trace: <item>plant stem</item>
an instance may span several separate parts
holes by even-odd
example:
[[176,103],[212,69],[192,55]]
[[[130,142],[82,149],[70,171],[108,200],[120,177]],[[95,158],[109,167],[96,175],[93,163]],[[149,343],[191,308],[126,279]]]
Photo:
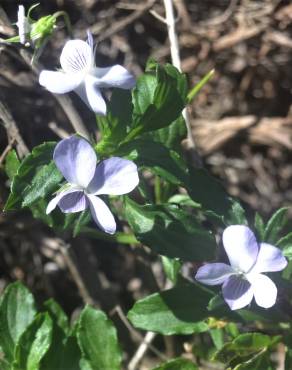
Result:
[[56,20],[59,17],[63,17],[64,19],[65,24],[70,38],[73,38],[73,33],[70,19],[67,12],[63,11],[59,11],[55,13],[54,13],[53,17],[54,16]]
[[188,94],[187,97],[188,102],[190,103],[193,99],[198,93],[201,89],[213,76],[215,72],[215,69],[213,69],[207,73],[199,82],[199,83],[194,86]]
[[96,230],[86,226],[81,229],[81,234],[85,234],[93,238],[110,242],[114,242],[122,244],[130,244],[139,245],[140,243],[135,237],[133,234],[129,234],[121,232],[118,232],[113,235],[106,234],[97,230]]

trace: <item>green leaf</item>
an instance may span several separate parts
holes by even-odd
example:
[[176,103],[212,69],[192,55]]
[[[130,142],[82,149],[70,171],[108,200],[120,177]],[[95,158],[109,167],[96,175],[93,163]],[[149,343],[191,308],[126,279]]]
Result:
[[48,351],[44,357],[42,361],[40,370],[66,370],[64,369],[73,370],[80,370],[79,364],[81,357],[81,352],[77,342],[77,338],[72,336],[66,337],[66,333],[68,334],[69,330],[67,317],[63,316],[65,315],[58,305],[50,300],[48,309],[49,307],[50,316],[54,318],[53,325],[52,339],[50,347]]
[[185,283],[187,284],[178,284],[173,288],[159,293],[155,293],[147,297],[136,302],[132,309],[128,313],[128,317],[132,324],[136,327],[144,330],[156,332],[164,335],[183,334],[189,334],[207,331],[210,327],[203,321],[209,316],[214,316],[205,308],[213,294],[196,284]]
[[229,220],[230,224],[247,225],[248,225],[245,214],[245,210],[242,207],[239,202],[235,201],[234,201],[231,208],[230,213]]
[[265,227],[264,222],[262,218],[259,214],[260,213],[256,213],[255,216],[255,220],[254,224],[257,235],[260,241],[264,241],[264,239]]
[[175,285],[176,284],[178,276],[179,273],[182,266],[182,262],[177,258],[172,259],[165,256],[162,256],[162,262],[164,271],[168,279],[172,281]]
[[18,168],[19,168],[20,162],[17,155],[16,151],[14,149],[10,151],[6,157],[5,162],[5,171],[8,177],[12,182],[13,178],[17,172]]
[[21,207],[29,206],[39,200],[43,198],[48,194],[52,193],[53,190],[55,190],[57,185],[59,184],[63,177],[57,168],[53,161],[47,165],[43,165],[38,171],[33,178],[30,184],[26,186],[22,194],[23,195],[23,199]]
[[86,305],[80,316],[77,332],[77,339],[87,366],[92,370],[99,369],[119,369],[121,366],[121,352],[118,343],[116,330],[112,323],[102,311],[94,309]]
[[65,313],[61,307],[55,300],[51,298],[44,303],[44,309],[48,312],[50,316],[53,320],[64,332],[64,333],[68,333],[69,331],[69,323],[67,315]]
[[152,370],[198,370],[199,368],[192,362],[186,359],[182,358],[177,358],[166,362],[157,367],[156,367]]
[[51,343],[52,337],[52,321],[47,313],[41,313],[36,316],[34,320],[20,337],[15,349],[15,359],[13,365],[13,370],[39,370],[40,363],[42,359],[45,355],[48,350]]
[[188,214],[184,211],[179,209],[175,206],[171,205],[149,205],[141,206],[125,196],[125,214],[130,225],[135,235],[140,242],[146,245],[159,254],[172,258],[180,258],[187,261],[204,261],[214,258],[216,247],[215,237],[206,229],[205,229]]
[[[182,140],[186,137],[187,130],[185,121],[182,115],[168,126],[151,132],[148,134],[155,142],[159,142],[170,149],[174,149],[178,152],[181,152],[181,144]],[[146,133],[143,137],[146,137]]]
[[73,370],[81,370],[81,368],[79,364],[81,360],[81,352],[77,342],[77,338],[72,336],[71,336],[69,337],[68,337],[64,344],[64,347],[60,366],[60,370],[66,370],[64,369]]
[[186,194],[176,194],[172,196],[172,197],[168,199],[168,203],[172,203],[177,204],[183,206],[198,208],[200,208],[200,204],[199,204],[195,202]]
[[240,335],[232,341],[226,344],[218,351],[214,354],[214,359],[221,362],[229,364],[232,360],[233,365],[237,357],[238,359],[237,363],[241,361],[241,358],[246,356],[250,358],[250,357],[255,355],[262,351],[270,348],[277,344],[282,337],[277,336],[273,337],[259,333],[247,333]]
[[138,79],[136,86],[132,93],[133,99],[133,125],[125,138],[124,142],[128,142],[142,133],[143,133],[155,130],[168,126],[179,117],[186,102],[186,91],[183,92],[183,87],[185,84],[185,76],[177,71],[174,72],[175,68],[168,66],[162,67],[157,64],[155,76],[152,72],[147,72]]
[[236,321],[251,322],[258,321],[269,322],[273,322],[275,326],[281,322],[289,321],[287,314],[285,314],[276,305],[267,310],[255,305],[252,305],[251,308],[243,308],[232,312],[224,300],[221,293],[212,297],[209,302],[207,308],[210,311],[216,312],[221,315],[218,317],[227,317],[231,320]]
[[189,183],[187,187],[188,192],[193,201],[202,205],[203,209],[224,217],[227,223],[231,216],[230,212],[232,212],[233,202],[232,198],[229,197],[225,191],[222,185],[204,169],[200,168],[189,168]]
[[9,285],[5,290],[1,299],[0,312],[0,345],[8,361],[12,361],[15,346],[22,334],[32,321],[36,313],[34,305],[34,300],[32,294],[21,283],[17,282]]
[[133,161],[140,167],[146,167],[152,170],[156,174],[168,181],[176,185],[180,185],[188,180],[187,174],[187,170],[180,156],[174,151],[170,150],[159,143],[156,143],[150,140],[141,139],[137,139],[120,147],[120,148],[116,155],[122,156],[126,156]]
[[200,204],[204,211],[210,211],[214,214],[222,218],[224,217],[227,223],[232,223],[232,219],[236,210],[235,204],[237,204],[237,217],[243,220],[244,216],[243,209],[239,210],[240,205],[228,196],[221,184],[205,170],[200,168],[186,167],[185,163],[178,153],[165,147],[162,144],[143,139],[138,139],[123,145],[115,152],[115,155],[122,156],[126,156],[135,162],[139,167],[146,167],[167,181],[178,186],[182,186],[186,188],[191,198],[195,203]]
[[266,226],[264,233],[263,241],[271,243],[275,243],[277,242],[279,238],[279,234],[285,226],[287,222],[287,218],[286,214],[289,208],[287,207],[283,207],[276,211],[269,220]]
[[11,193],[5,206],[5,211],[29,206],[43,198],[48,194],[52,194],[57,188],[57,186],[62,179],[62,175],[57,168],[52,160],[55,143],[48,142],[34,148],[31,153],[27,155],[25,159],[21,163],[11,185]]
[[280,239],[276,244],[276,246],[282,250],[284,255],[289,261],[292,260],[292,231],[285,236]]
[[218,328],[213,328],[215,329],[210,329],[210,335],[215,346],[217,350],[221,349],[223,347],[224,343],[224,331],[222,329]]
[[100,154],[105,155],[114,152],[120,143],[126,135],[127,131],[131,124],[132,120],[132,113],[133,107],[131,98],[131,94],[129,90],[114,89],[109,103],[107,106],[107,116],[96,115],[97,122],[102,134],[102,138],[96,146],[96,151]]

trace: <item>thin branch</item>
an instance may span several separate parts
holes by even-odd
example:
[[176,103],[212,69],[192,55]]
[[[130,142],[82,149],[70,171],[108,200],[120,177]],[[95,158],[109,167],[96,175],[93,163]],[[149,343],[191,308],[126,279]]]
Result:
[[[134,11],[128,16],[124,18],[120,21],[115,23],[112,27],[108,29],[103,32],[100,32],[101,36],[98,37],[97,40],[99,42],[111,37],[112,36],[118,32],[122,30],[137,19],[141,17],[145,12],[152,8],[156,0],[148,0],[145,4],[138,9]],[[94,30],[93,33],[95,33]]]
[[79,293],[82,298],[85,304],[96,305],[96,303],[92,297],[91,296],[75,263],[74,258],[72,255],[71,249],[70,245],[63,244],[61,241],[58,245],[60,251],[62,255],[74,281],[77,286]]
[[29,150],[19,132],[17,125],[10,112],[4,103],[0,101],[0,120],[2,120],[4,126],[7,132],[9,140],[16,140],[16,146],[18,154],[21,158],[28,154]]
[[[165,9],[166,18],[166,22],[168,30],[168,35],[170,43],[170,47],[172,63],[180,72],[181,70],[181,61],[179,52],[179,48],[178,39],[175,28],[175,20],[173,4],[173,0],[163,0]],[[187,129],[187,143],[186,148],[191,154],[192,162],[197,166],[201,166],[201,160],[198,154],[195,149],[196,147],[194,139],[192,133],[191,125],[187,108],[185,108],[182,113],[183,117],[184,117]]]
[[70,136],[69,132],[68,132],[62,128],[57,125],[56,122],[49,122],[48,127],[58,136],[62,139],[68,138]]
[[179,52],[179,48],[178,39],[175,28],[175,20],[173,4],[172,0],[164,0],[164,4],[166,17],[166,22],[168,30],[168,35],[170,43],[170,47],[172,63],[175,67],[181,71],[181,64]]
[[128,370],[135,370],[143,357],[146,351],[148,350],[149,346],[154,339],[156,335],[156,333],[152,332],[147,332],[147,333],[145,336],[143,341],[132,358],[128,366]]
[[[117,306],[111,311],[110,315],[112,315],[116,312],[123,323],[129,331],[133,337],[138,339],[141,343],[144,341],[144,337],[137,331],[134,329],[128,320],[120,306]],[[150,343],[148,343],[148,347],[150,351],[151,351],[159,358],[164,361],[167,361],[169,358],[162,353],[157,349]]]

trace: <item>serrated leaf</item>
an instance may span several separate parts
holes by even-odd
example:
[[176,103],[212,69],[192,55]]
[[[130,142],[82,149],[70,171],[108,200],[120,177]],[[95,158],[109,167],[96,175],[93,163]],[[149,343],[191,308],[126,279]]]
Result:
[[210,314],[206,309],[208,302],[213,295],[200,286],[195,284],[182,284],[177,285],[173,288],[162,292],[153,294],[136,302],[132,309],[128,313],[128,318],[135,327],[145,330],[156,332],[164,335],[183,334],[189,334],[207,331],[209,327],[204,321]]
[[277,242],[279,238],[279,234],[285,226],[287,222],[287,219],[286,214],[289,208],[287,207],[283,207],[276,211],[269,220],[267,224],[264,232],[263,241],[271,243],[275,243]]
[[26,287],[24,287],[21,283],[17,282],[9,285],[5,290],[1,299],[0,312],[0,345],[4,353],[7,360],[12,361],[15,347],[21,335],[30,324],[32,322],[36,312],[33,297]]
[[[91,308],[93,307],[86,306],[80,316],[77,334],[78,343],[81,349],[85,362],[89,365],[92,370],[99,369],[119,369],[121,365],[121,352],[118,343],[116,330],[112,323],[102,311]],[[84,369],[85,364],[82,368]]]
[[62,179],[62,175],[57,168],[52,160],[55,143],[47,142],[36,147],[32,151],[21,163],[16,174],[13,179],[11,187],[11,193],[5,206],[5,211],[32,205],[34,203],[43,198],[48,194],[52,194],[56,190],[57,186]]
[[141,206],[125,196],[125,214],[130,225],[135,235],[140,242],[146,245],[159,254],[172,258],[180,258],[187,261],[205,261],[209,259],[213,259],[216,251],[216,244],[214,236],[207,230],[205,229],[184,211],[179,209],[175,206],[167,205],[149,205]]
[[8,154],[5,159],[5,171],[7,175],[10,180],[13,180],[13,178],[17,172],[18,168],[19,168],[20,162],[17,155],[16,151],[13,148]]
[[29,325],[21,336],[18,341],[15,349],[15,353],[13,365],[13,370],[39,370],[41,360],[47,352],[51,343],[52,337],[52,328],[53,326],[52,321],[48,314],[42,313],[37,315],[33,322]]
[[189,360],[182,358],[175,358],[177,359],[173,359],[154,368],[153,370],[198,370],[199,368],[194,363]]

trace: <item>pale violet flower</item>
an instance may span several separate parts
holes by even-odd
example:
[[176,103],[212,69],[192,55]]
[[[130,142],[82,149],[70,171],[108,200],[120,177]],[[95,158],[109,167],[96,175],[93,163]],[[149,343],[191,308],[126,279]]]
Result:
[[21,44],[25,45],[28,43],[28,39],[27,35],[29,35],[31,28],[30,24],[27,17],[25,15],[25,9],[23,5],[19,5],[18,9],[18,13],[17,22],[16,24],[18,28],[19,39]]
[[86,140],[72,135],[70,138],[60,141],[57,145],[54,151],[53,158],[58,168],[68,183],[49,203],[46,210],[47,215],[54,210],[57,205],[63,213],[69,213],[80,212],[89,207],[93,219],[100,229],[112,235],[116,230],[116,225],[114,217],[106,204],[98,195],[108,194],[109,195],[121,195],[131,192],[137,185],[139,181],[137,169],[136,165],[131,161],[117,157],[113,157],[102,161],[97,164],[97,158],[94,150]]
[[53,93],[58,93],[62,94],[72,91],[76,92],[87,105],[91,109],[97,114],[106,115],[106,105],[99,88],[104,88],[115,87],[125,89],[130,89],[134,87],[135,83],[135,78],[125,68],[120,65],[115,65],[111,67],[101,68],[95,66],[94,48],[92,36],[88,32],[88,41],[78,40],[71,40],[66,43],[63,49],[60,57],[61,71],[51,71],[45,70],[40,73],[39,80],[40,84]]
[[210,263],[200,267],[196,274],[195,279],[204,284],[211,285],[223,284],[222,288],[223,298],[232,310],[240,309],[250,304],[253,298],[259,307],[268,308],[275,304],[277,295],[277,288],[271,279],[262,273],[267,272],[281,271],[287,266],[287,262],[280,249],[266,243],[258,243],[254,234],[247,226],[241,225],[233,225],[226,228],[223,233],[223,245],[229,259],[230,265],[223,263]]

